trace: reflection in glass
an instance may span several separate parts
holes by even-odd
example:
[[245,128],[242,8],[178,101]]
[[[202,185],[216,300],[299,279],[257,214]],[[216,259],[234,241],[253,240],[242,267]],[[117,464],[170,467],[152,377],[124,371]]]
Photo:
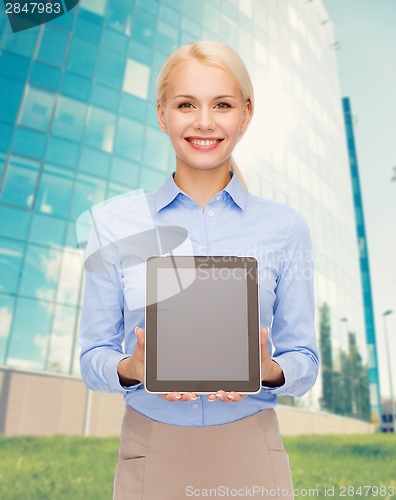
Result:
[[51,135],[49,145],[47,149],[47,158],[46,158],[48,162],[58,164],[71,169],[75,169],[77,165],[77,161],[79,150],[79,145],[73,142],[55,137]]
[[102,47],[99,51],[96,72],[96,77],[98,80],[118,88],[121,87],[124,75],[125,67],[125,57],[121,54],[116,53],[108,48]]
[[28,86],[27,87],[20,122],[22,125],[46,132],[48,129],[50,122],[55,99],[54,94]]
[[57,105],[52,130],[53,134],[69,139],[69,140],[80,141],[84,129],[87,106],[80,102],[66,97],[60,96]]
[[119,117],[117,131],[115,139],[115,153],[120,156],[136,161],[140,161],[142,156],[141,151],[143,139],[144,129],[143,125],[135,121],[123,117]]
[[0,293],[13,294],[17,292],[21,269],[24,249],[25,245],[22,243],[0,237],[0,266],[1,270],[0,277]]
[[97,203],[103,201],[105,193],[105,181],[83,174],[78,174],[73,195],[70,214],[70,219],[75,220],[86,210]]
[[4,363],[5,353],[6,348],[9,334],[11,329],[13,316],[13,310],[14,306],[15,298],[11,296],[2,294],[0,292],[0,363]]
[[88,111],[87,122],[85,130],[84,142],[89,145],[108,152],[112,152],[113,146],[113,140],[115,124],[115,115],[109,112],[105,111],[93,106],[91,106]]
[[70,366],[70,358],[72,354],[73,335],[75,328],[77,310],[73,307],[57,304],[54,311],[54,315],[48,349],[48,357],[46,366],[46,370],[57,373],[68,373]]
[[8,365],[13,366],[36,369],[40,370],[44,369],[51,329],[51,324],[53,308],[53,304],[31,299],[19,297],[16,304],[15,316],[13,322],[8,353],[6,361]]
[[[152,167],[156,168],[160,170],[167,170],[167,162],[163,160],[168,157],[168,153],[169,143],[168,136],[158,129],[154,129],[147,126],[145,134],[145,144],[143,162],[148,165]],[[154,143],[155,147],[152,147]]]
[[71,45],[67,62],[67,69],[87,77],[92,77],[94,71],[97,51],[97,44],[92,43],[74,36]]
[[59,270],[61,262],[62,252],[52,248],[46,248],[31,244],[28,245],[22,272],[21,283],[19,293],[22,295],[42,300],[51,301],[55,300]]
[[46,215],[40,214],[34,214],[29,236],[29,241],[40,245],[53,246],[59,246],[63,245],[66,227],[66,223],[64,220]]
[[20,209],[14,207],[10,207],[5,205],[0,205],[0,236],[10,237],[14,239],[25,240],[27,236],[28,229],[31,215],[31,212],[26,210]]
[[[15,81],[13,79],[0,76],[0,86],[1,90],[0,97],[0,118],[1,120],[9,123],[14,124],[16,119],[20,103],[22,96],[24,85],[23,83]],[[0,59],[0,65],[2,64],[1,57]]]
[[78,249],[67,248],[63,252],[62,262],[58,282],[58,288],[56,298],[56,302],[59,303],[73,305],[78,305],[79,293],[81,282],[83,266],[81,256]]
[[40,183],[37,196],[36,206],[36,210],[42,213],[63,217],[67,217],[71,198],[73,183],[73,176],[66,170],[53,166],[47,165],[41,177]]
[[37,58],[42,61],[49,63],[55,66],[63,66],[64,59],[68,42],[68,34],[58,30],[53,29],[47,25],[45,27],[42,35],[41,42]]
[[150,74],[150,68],[147,66],[131,59],[128,59],[125,74],[123,85],[123,91],[134,95],[142,99],[147,99],[148,91],[148,86]]
[[13,152],[26,156],[41,159],[44,154],[46,144],[47,136],[40,132],[22,127],[19,126],[15,128],[14,140],[11,148]]
[[39,171],[39,163],[28,159],[12,156],[10,159],[7,170],[3,189],[0,196],[1,201],[26,208],[30,208],[33,206],[36,187]]

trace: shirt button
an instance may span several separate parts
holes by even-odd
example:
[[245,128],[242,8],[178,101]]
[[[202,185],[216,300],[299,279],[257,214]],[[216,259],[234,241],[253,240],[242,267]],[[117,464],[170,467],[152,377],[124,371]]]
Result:
[[198,406],[196,403],[191,406],[195,409],[199,408],[198,407]]
[[204,252],[206,247],[204,245],[200,245],[198,248],[199,252]]
[[221,200],[221,196],[220,195],[216,197],[216,200],[219,201]]
[[214,214],[213,211],[209,211],[208,214],[211,218]]

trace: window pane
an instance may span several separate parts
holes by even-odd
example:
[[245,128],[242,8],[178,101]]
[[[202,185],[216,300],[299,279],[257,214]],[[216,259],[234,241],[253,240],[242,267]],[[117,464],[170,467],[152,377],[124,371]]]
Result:
[[52,114],[55,99],[53,94],[28,86],[24,101],[20,122],[22,125],[46,132],[48,129]]
[[73,36],[73,40],[70,49],[67,65],[67,69],[87,77],[92,77],[94,70],[96,59],[97,49],[97,45]]
[[74,141],[79,142],[81,138],[84,129],[87,106],[80,102],[66,97],[60,96],[58,100],[56,111],[52,128],[52,132],[57,135]]
[[113,51],[103,47],[99,51],[97,66],[96,71],[96,78],[103,82],[117,87],[121,87],[123,80],[125,68],[125,57],[121,54],[116,53]]
[[22,274],[20,290],[20,294],[38,299],[51,301],[55,299],[57,287],[58,275],[62,256],[62,252],[56,250],[51,248],[46,248],[30,244],[27,249]]
[[43,157],[45,149],[46,141],[46,137],[43,133],[21,127],[16,127],[13,144],[11,148],[13,152],[18,153],[22,155],[39,159]]
[[111,110],[116,112],[118,108],[119,96],[119,91],[115,90],[116,89],[97,83],[92,87],[92,95],[91,100],[92,104],[97,105],[103,108]]
[[78,99],[85,101],[88,101],[91,87],[91,80],[67,71],[64,72],[60,90],[62,94]]
[[[137,10],[133,18],[132,37],[138,41],[144,44],[149,46],[153,46],[154,42],[154,37],[156,30],[156,17],[143,11]],[[195,11],[197,9],[192,9]]]
[[147,101],[126,93],[121,93],[121,99],[120,112],[124,115],[135,119],[140,122],[145,122],[146,115]]
[[9,237],[14,239],[25,240],[27,235],[31,214],[32,213],[28,211],[2,205],[0,205],[0,235],[2,236]]
[[108,153],[87,147],[83,147],[81,151],[79,165],[79,170],[89,174],[96,175],[102,177],[107,178],[109,172],[111,156]]
[[128,59],[125,74],[123,85],[123,91],[134,95],[143,99],[147,99],[148,92],[148,88],[150,73],[150,68],[147,66],[131,59]]
[[39,170],[39,163],[29,160],[21,158],[18,158],[14,156],[10,160],[7,171],[4,186],[1,195],[1,200],[4,202],[21,206],[27,208],[31,208],[33,205],[35,193]]
[[111,180],[124,185],[132,187],[137,187],[139,182],[140,165],[131,161],[120,158],[114,156],[112,163],[111,176]]
[[[156,130],[148,126],[145,133],[146,137],[145,138],[144,155],[143,162],[148,165],[157,169],[167,171],[167,160],[169,152],[169,141],[168,136],[159,130]],[[155,144],[155,147],[152,146]]]
[[65,221],[51,216],[39,214],[34,214],[30,230],[29,241],[36,244],[48,246],[62,246],[64,242],[66,223]]
[[132,17],[133,11],[133,4],[131,0],[112,0],[110,3],[107,16],[107,22],[109,27],[117,31],[119,31],[129,36],[130,36],[131,32]]
[[[0,151],[4,151],[4,152],[8,151],[11,139],[11,138],[13,127],[10,125],[0,122]],[[4,163],[3,158],[4,155],[0,155],[0,183],[2,176]]]
[[141,153],[143,138],[144,127],[139,123],[126,118],[120,117],[118,120],[118,126],[115,141],[115,153],[120,156],[139,162],[142,155]]
[[135,40],[130,39],[129,43],[128,54],[130,57],[144,64],[151,64],[153,60],[153,48],[145,45]]
[[86,210],[97,203],[103,201],[105,192],[105,182],[83,174],[79,174],[76,182],[71,208],[70,219],[75,220]]
[[45,367],[45,361],[50,333],[53,308],[52,304],[20,297],[17,302],[14,321],[12,328],[10,348],[8,355],[7,364],[13,366],[43,370]]
[[72,355],[73,339],[76,321],[76,309],[73,307],[57,304],[55,307],[53,322],[51,332],[51,337],[49,347],[49,352],[46,369],[49,371],[59,373],[68,373],[70,366],[70,359]]
[[63,66],[65,54],[69,36],[65,33],[57,30],[55,30],[48,26],[45,25],[38,54],[38,59],[56,66]]
[[19,32],[16,37],[14,33],[10,33],[4,36],[3,43],[3,49],[10,50],[10,52],[16,53],[27,57],[31,57],[33,53],[38,34],[38,32],[34,30],[29,30],[27,31]]
[[106,4],[106,0],[81,0],[80,6],[80,10],[83,9],[87,10],[97,15],[102,16],[104,15]]
[[74,27],[74,36],[78,35],[77,36],[83,39],[87,40],[96,44],[99,43],[102,27],[102,18],[92,14],[91,12],[85,10],[81,10],[76,18],[76,21]]
[[50,214],[66,218],[68,214],[71,199],[73,184],[73,179],[68,172],[60,168],[48,166],[47,165],[42,175],[37,196],[36,209],[38,211],[46,214]]
[[50,142],[47,151],[47,162],[58,164],[67,167],[71,169],[75,169],[77,165],[77,160],[79,151],[79,147],[76,143],[58,138],[54,137],[50,137]]
[[102,36],[102,44],[107,47],[115,51],[125,54],[127,50],[128,46],[128,39],[125,35],[115,31],[108,29],[104,29]]
[[8,340],[8,336],[10,332],[12,324],[14,303],[16,298],[6,295],[0,294],[0,359],[2,364],[3,362],[6,348]]
[[65,304],[78,305],[79,295],[79,291],[82,283],[81,283],[83,264],[79,250],[68,249],[63,251],[63,256],[60,274],[59,276],[58,289],[56,298],[56,302]]
[[87,125],[85,131],[84,142],[87,144],[111,153],[113,147],[113,142],[115,122],[115,115],[111,113],[92,106],[89,109],[88,114]]
[[[19,80],[25,80],[29,67],[30,59],[16,55],[5,50],[0,52],[0,75],[4,75],[8,77],[15,78]],[[16,36],[13,33],[12,36]]]
[[[12,79],[0,76],[0,86],[1,90],[0,95],[0,114],[1,120],[10,123],[14,124],[16,120],[17,115],[23,92],[23,83],[16,81]],[[0,58],[0,67],[2,63]]]
[[0,238],[0,265],[1,269],[0,278],[0,293],[13,294],[17,293],[18,284],[21,270],[24,248],[24,244],[10,240]]
[[61,73],[60,69],[40,62],[38,61],[34,61],[32,67],[30,75],[30,82],[36,85],[54,90],[58,89]]

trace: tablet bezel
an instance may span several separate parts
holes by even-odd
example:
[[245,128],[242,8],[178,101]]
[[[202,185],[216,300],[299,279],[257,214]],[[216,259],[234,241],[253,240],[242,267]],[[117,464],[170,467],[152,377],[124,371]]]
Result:
[[[149,393],[160,394],[166,394],[172,392],[192,392],[198,394],[212,394],[219,390],[234,391],[243,394],[255,394],[261,391],[261,352],[259,328],[259,312],[258,263],[256,258],[252,256],[172,256],[151,256],[146,261],[146,297],[145,320],[146,331],[145,348],[145,375],[144,386]],[[195,267],[206,265],[210,267],[235,269],[242,268],[247,270],[247,275],[248,333],[249,379],[244,381],[238,380],[231,381],[213,380],[190,380],[186,381],[180,380],[157,380],[157,371],[157,270],[169,268],[190,268],[194,258]]]

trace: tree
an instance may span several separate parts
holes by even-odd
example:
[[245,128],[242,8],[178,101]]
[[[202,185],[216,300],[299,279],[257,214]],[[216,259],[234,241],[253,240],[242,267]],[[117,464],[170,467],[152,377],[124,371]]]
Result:
[[329,306],[325,302],[319,309],[320,319],[320,348],[322,371],[322,396],[320,402],[322,409],[329,411],[334,411],[333,382],[333,363],[332,352],[331,335],[330,312]]

